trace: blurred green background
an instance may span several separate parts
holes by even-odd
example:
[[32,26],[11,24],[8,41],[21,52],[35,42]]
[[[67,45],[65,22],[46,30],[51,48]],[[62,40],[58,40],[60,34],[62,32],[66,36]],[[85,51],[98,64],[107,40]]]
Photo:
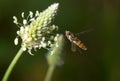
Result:
[[[15,37],[16,37],[16,32],[19,28],[13,23],[13,19],[12,18],[14,15],[18,17],[21,21],[21,12],[25,12],[27,15],[29,11],[31,11],[35,12],[37,10],[42,11],[48,7],[50,5],[55,2],[59,2],[60,4],[58,13],[55,19],[54,23],[59,26],[59,31],[64,34],[65,30],[69,30],[76,33],[83,31],[88,30],[92,28],[94,29],[94,31],[87,33],[84,34],[79,37],[85,43],[88,48],[87,54],[86,56],[82,55],[77,52],[74,53],[70,50],[71,48],[70,42],[66,39],[64,51],[63,53],[64,65],[61,66],[56,68],[52,78],[52,81],[120,81],[120,31],[119,33],[120,27],[120,1],[118,0],[0,0],[0,80],[1,80],[8,66],[19,49],[20,45],[19,46],[15,46],[13,42]],[[46,59],[46,54],[48,53],[44,49],[36,51],[34,56],[29,55],[26,51],[23,55],[18,62],[13,71],[9,79],[9,81],[44,81],[45,76],[48,66]]]

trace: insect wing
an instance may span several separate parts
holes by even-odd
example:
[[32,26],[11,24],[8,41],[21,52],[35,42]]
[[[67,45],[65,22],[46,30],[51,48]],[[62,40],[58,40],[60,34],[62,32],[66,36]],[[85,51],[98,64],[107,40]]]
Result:
[[72,52],[77,52],[75,53],[83,54],[81,48],[79,47],[75,44],[71,42],[71,48]]
[[88,33],[94,30],[95,29],[88,29],[90,30],[86,30],[75,34],[76,36],[80,35],[79,36],[83,34]]
[[71,50],[74,52],[78,51],[77,50],[77,46],[73,43],[71,41]]

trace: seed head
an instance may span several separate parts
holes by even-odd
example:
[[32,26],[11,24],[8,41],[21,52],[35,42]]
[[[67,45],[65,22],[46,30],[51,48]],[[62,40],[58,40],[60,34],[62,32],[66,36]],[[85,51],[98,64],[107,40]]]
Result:
[[58,65],[62,65],[63,63],[62,56],[61,58],[62,55],[64,43],[64,36],[62,35],[56,35],[56,40],[57,40],[53,45],[51,49],[51,51],[49,51],[48,55],[47,53],[47,58],[48,64],[54,66]]
[[[32,11],[29,11],[29,14],[27,18],[25,18],[24,14],[25,14],[23,11],[21,15],[23,19],[22,24],[18,22],[18,21],[17,17],[13,16],[14,21],[13,22],[18,26],[19,26],[20,29],[17,32],[17,36],[18,34],[17,38],[15,38],[14,42],[16,46],[18,43],[18,38],[19,36],[22,40],[22,42],[21,46],[22,46],[24,51],[27,50],[28,50],[29,53],[32,54],[31,52],[32,48],[37,49],[35,48],[40,48],[42,47],[47,49],[51,47],[55,40],[53,39],[56,38],[57,36],[52,35],[54,31],[56,31],[58,28],[59,27],[53,24],[51,24],[57,12],[59,3],[54,3],[45,10],[42,12],[36,11],[36,12],[34,15]],[[51,38],[51,34],[53,37],[53,38],[52,40]]]

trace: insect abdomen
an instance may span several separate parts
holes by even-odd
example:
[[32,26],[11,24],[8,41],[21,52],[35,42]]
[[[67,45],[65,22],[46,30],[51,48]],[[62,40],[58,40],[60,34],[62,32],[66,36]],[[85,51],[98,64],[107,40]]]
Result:
[[73,42],[82,49],[85,50],[87,50],[86,46],[83,44],[85,43],[83,43],[79,40],[75,41],[77,42]]

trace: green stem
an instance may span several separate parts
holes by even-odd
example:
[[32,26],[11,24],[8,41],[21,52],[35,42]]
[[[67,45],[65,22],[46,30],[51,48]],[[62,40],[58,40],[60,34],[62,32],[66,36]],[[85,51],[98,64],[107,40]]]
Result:
[[50,65],[48,69],[47,74],[44,81],[50,81],[55,68],[55,66],[54,65]]
[[3,78],[2,81],[7,81],[15,65],[20,57],[23,53],[23,51],[22,46],[14,58],[6,71],[6,73],[5,73]]

